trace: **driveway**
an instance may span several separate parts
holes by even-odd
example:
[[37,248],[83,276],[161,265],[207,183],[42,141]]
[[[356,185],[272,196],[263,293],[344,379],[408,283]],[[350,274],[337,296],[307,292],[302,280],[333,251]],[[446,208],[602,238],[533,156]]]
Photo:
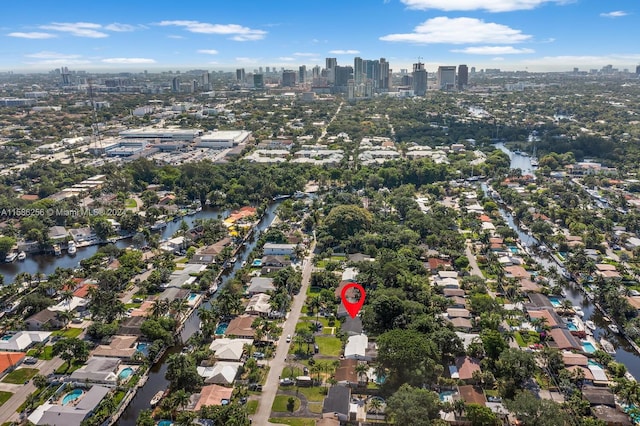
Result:
[[259,399],[259,403],[258,410],[255,415],[251,416],[252,424],[259,425],[272,425],[268,421],[271,415],[271,409],[279,388],[279,379],[286,364],[286,360],[291,343],[286,343],[286,335],[295,335],[295,326],[300,318],[302,309],[306,298],[306,292],[309,286],[311,273],[313,269],[313,254],[315,247],[315,240],[309,250],[310,254],[303,260],[302,281],[302,285],[299,293],[295,297],[288,317],[283,326],[283,331],[277,346],[276,353],[273,359],[269,362],[270,368],[268,376]]

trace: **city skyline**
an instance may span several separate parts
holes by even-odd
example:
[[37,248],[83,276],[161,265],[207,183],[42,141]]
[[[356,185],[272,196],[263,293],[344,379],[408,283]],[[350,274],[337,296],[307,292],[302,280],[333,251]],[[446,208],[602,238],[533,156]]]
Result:
[[354,56],[366,59],[386,58],[392,70],[409,69],[420,59],[431,74],[441,65],[467,64],[478,68],[498,68],[506,70],[561,71],[598,69],[610,64],[615,68],[633,70],[640,61],[640,49],[634,44],[640,34],[636,6],[624,0],[613,0],[605,3],[593,0],[382,0],[364,5],[327,1],[321,5],[297,4],[295,8],[253,1],[244,2],[241,10],[235,4],[194,2],[186,10],[160,8],[115,1],[106,5],[67,2],[62,9],[59,4],[41,1],[31,2],[28,14],[20,4],[7,3],[0,21],[0,36],[4,40],[0,49],[0,71],[43,72],[64,66],[91,71],[183,70],[193,68],[233,71],[238,68],[252,69],[266,66],[296,70],[303,64],[309,69],[316,65],[324,66],[326,57],[336,57],[339,65],[354,65]]

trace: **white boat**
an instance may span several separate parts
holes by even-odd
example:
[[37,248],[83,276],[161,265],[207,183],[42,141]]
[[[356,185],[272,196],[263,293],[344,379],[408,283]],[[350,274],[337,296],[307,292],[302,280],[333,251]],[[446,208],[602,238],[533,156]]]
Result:
[[573,309],[576,315],[582,318],[585,315],[580,306],[573,306]]
[[163,229],[167,227],[167,223],[162,221],[157,221],[151,226],[151,230],[158,230]]
[[532,157],[530,161],[532,167],[537,167],[539,166],[539,162],[537,158],[533,157]]
[[608,328],[615,334],[621,333],[617,325],[612,323],[608,325]]
[[164,395],[164,391],[158,391],[151,400],[150,403],[151,407],[153,407],[157,405],[160,401]]
[[617,352],[616,351],[612,343],[607,340],[603,338],[600,339],[600,344],[602,348],[606,353],[610,354],[614,354]]
[[218,290],[218,286],[217,282],[215,282],[209,287],[208,292],[208,294],[211,295],[216,294],[214,293]]
[[14,252],[11,252],[6,255],[5,260],[6,263],[11,263],[15,261],[17,259],[18,255],[18,254]]
[[26,253],[23,251],[21,251],[18,255],[17,259],[20,261],[21,261],[25,260],[27,256],[26,257]]
[[61,250],[59,245],[55,244],[53,246],[54,255],[56,256],[60,256],[61,254]]
[[588,320],[584,323],[587,328],[591,330],[595,330],[596,328],[596,326],[594,322],[590,320]]
[[72,255],[76,254],[77,250],[75,243],[73,241],[69,241],[71,242],[68,242],[67,251],[68,249],[68,254]]
[[235,257],[233,257],[228,261],[233,264],[237,262],[237,257],[233,256]]

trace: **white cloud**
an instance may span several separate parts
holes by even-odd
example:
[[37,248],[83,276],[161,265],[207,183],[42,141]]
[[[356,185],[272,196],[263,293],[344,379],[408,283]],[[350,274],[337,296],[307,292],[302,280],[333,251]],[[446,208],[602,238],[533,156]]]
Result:
[[319,55],[315,53],[295,52],[297,53],[293,53],[293,56],[306,57],[315,57]]
[[41,29],[57,31],[68,33],[73,36],[79,37],[96,38],[104,38],[109,36],[109,34],[99,31],[103,27],[99,24],[84,22],[78,22],[76,23],[52,23],[48,25],[40,26]]
[[282,61],[286,61],[289,62],[294,61],[297,59],[293,57],[279,57],[278,59]]
[[25,56],[29,58],[42,59],[76,59],[81,57],[81,55],[75,54],[65,54],[56,52],[48,51],[43,51],[35,53],[26,55]]
[[236,57],[235,60],[237,62],[245,64],[253,64],[257,63],[261,61],[261,58],[241,57]]
[[532,49],[524,48],[515,48],[512,46],[476,46],[472,47],[468,47],[464,49],[455,49],[451,52],[468,54],[487,55],[494,55],[517,54],[528,54],[536,52]]
[[168,35],[167,38],[176,39],[185,39],[185,37],[180,35]]
[[207,34],[230,35],[232,40],[239,41],[250,41],[263,39],[267,33],[266,31],[254,29],[235,24],[215,24],[203,22],[186,20],[171,20],[169,21],[162,21],[157,25],[164,26],[175,26],[182,27],[186,30],[193,33]]
[[127,24],[116,23],[112,23],[104,27],[107,30],[117,32],[130,32],[135,30],[135,27],[131,25]]
[[402,42],[422,44],[448,43],[453,44],[487,43],[502,44],[509,44],[522,42],[531,39],[530,35],[523,34],[520,30],[514,29],[504,25],[495,23],[487,23],[480,19],[465,17],[455,18],[437,17],[428,20],[416,27],[412,33],[398,34],[390,34],[379,38],[381,41]]
[[31,39],[43,39],[56,38],[57,36],[58,35],[48,33],[40,32],[13,32],[8,34],[7,35],[11,37]]
[[519,10],[530,10],[546,3],[556,3],[561,4],[568,3],[570,0],[399,0],[411,9],[425,10],[432,9],[436,9],[446,11],[461,11],[484,10],[491,12],[505,12]]
[[337,49],[338,50],[333,50],[329,51],[329,53],[339,55],[347,55],[358,54],[361,52],[357,50],[349,49],[345,50]]
[[549,70],[568,70],[577,67],[584,69],[599,69],[608,64],[612,65],[619,68],[626,68],[633,64],[640,62],[640,54],[610,54],[612,55],[592,56],[587,55],[581,56],[573,56],[569,55],[563,56],[548,56],[523,60],[519,62],[524,66],[529,66],[533,70],[538,70],[542,71]]
[[624,11],[614,11],[606,13],[601,13],[600,15],[601,17],[612,18],[623,17],[628,15],[628,13]]
[[196,52],[202,54],[215,55],[219,53],[217,50],[211,49],[201,49]]
[[122,57],[118,58],[107,58],[102,60],[103,63],[116,64],[147,64],[156,63],[155,59],[145,58],[129,58]]

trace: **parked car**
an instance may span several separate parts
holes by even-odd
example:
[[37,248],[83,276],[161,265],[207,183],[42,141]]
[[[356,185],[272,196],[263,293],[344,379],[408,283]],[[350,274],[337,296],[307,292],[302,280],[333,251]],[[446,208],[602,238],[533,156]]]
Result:
[[314,346],[314,353],[317,354],[319,353],[319,347],[316,343]]
[[294,381],[292,379],[288,378],[285,378],[280,380],[280,384],[284,386],[290,386],[294,384]]
[[256,359],[263,359],[265,358],[265,354],[261,352],[254,352],[252,356]]
[[250,383],[248,387],[249,391],[254,391],[261,392],[262,390],[262,385],[257,383]]
[[287,343],[290,343],[291,341],[291,335],[287,335],[286,340]]
[[38,359],[34,357],[28,356],[30,357],[25,357],[24,361],[23,361],[25,364],[32,365],[37,363],[38,361]]

